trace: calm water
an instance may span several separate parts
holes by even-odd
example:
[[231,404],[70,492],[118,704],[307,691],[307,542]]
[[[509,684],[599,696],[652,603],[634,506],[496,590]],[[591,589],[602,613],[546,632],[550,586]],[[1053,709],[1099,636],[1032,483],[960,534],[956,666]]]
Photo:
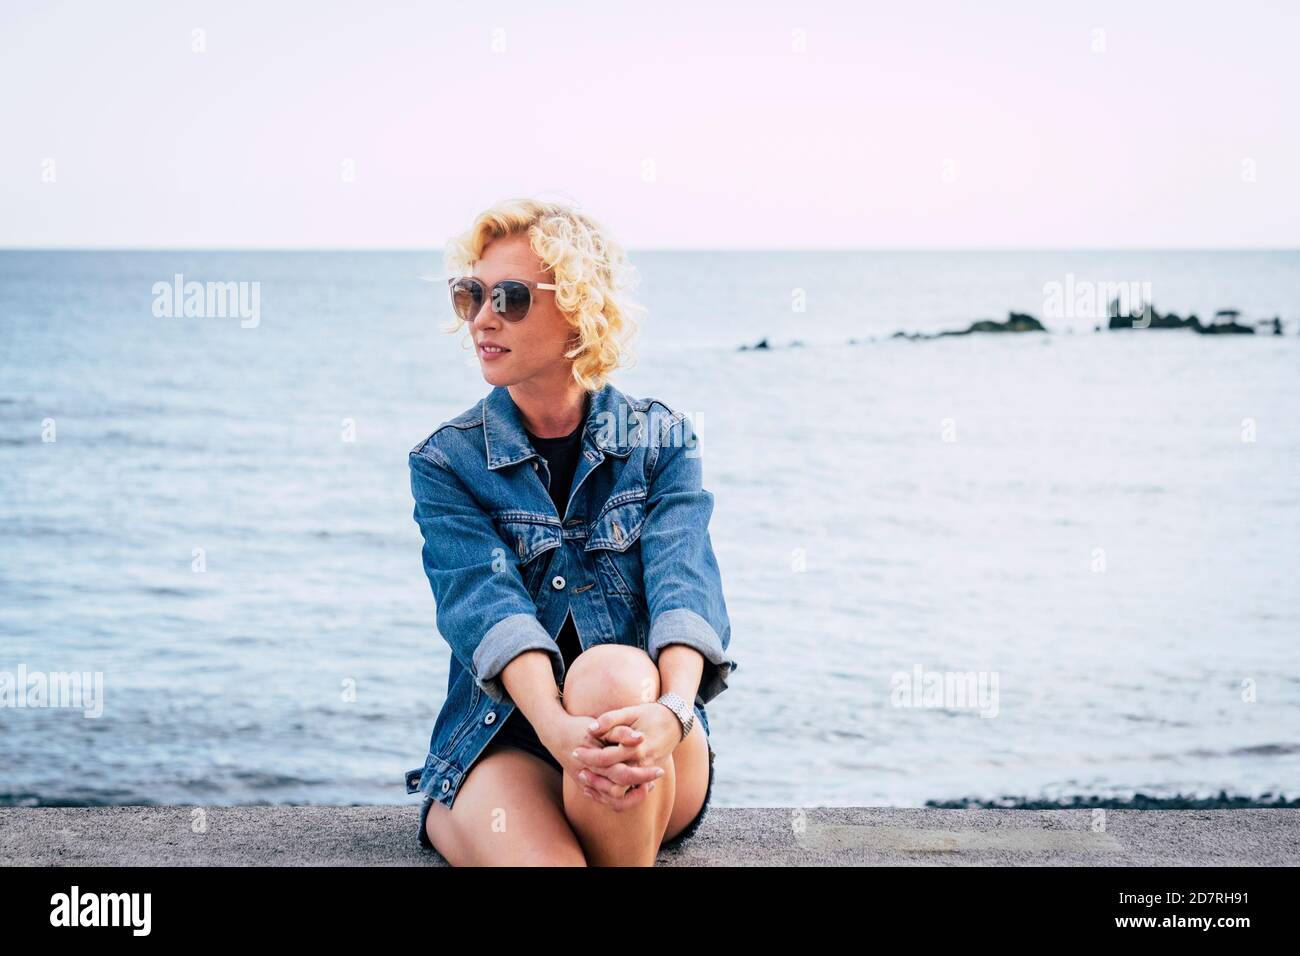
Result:
[[[709,710],[718,757],[718,805],[900,804],[967,797],[1300,792],[1300,467],[1300,256],[1295,253],[1058,253],[639,254],[646,319],[635,365],[614,382],[691,412],[704,442],[705,485],[717,495],[713,537],[728,594],[738,672]],[[104,716],[51,707],[0,708],[0,803],[407,803],[402,772],[421,763],[445,687],[449,649],[437,634],[409,497],[407,450],[489,389],[447,325],[434,253],[7,253],[0,253],[0,671],[102,671]],[[1288,335],[1207,337],[1183,332],[1091,333],[1092,320],[1049,321],[1055,334],[902,341],[892,331],[955,328],[1014,309],[1044,316],[1043,283],[1076,279],[1149,281],[1161,311],[1243,310],[1243,322],[1282,315]],[[260,282],[260,319],[154,317],[152,285],[179,273],[189,280]],[[891,675],[915,669],[996,674],[998,710],[894,706]],[[806,347],[739,352],[762,337]]]

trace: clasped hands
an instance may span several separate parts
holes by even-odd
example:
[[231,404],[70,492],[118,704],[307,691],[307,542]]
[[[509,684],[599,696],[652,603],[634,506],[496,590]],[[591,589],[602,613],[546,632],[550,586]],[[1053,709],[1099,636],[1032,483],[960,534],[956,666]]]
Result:
[[668,707],[656,701],[607,711],[594,717],[567,714],[555,724],[556,741],[546,745],[583,789],[585,795],[620,812],[639,805],[665,771],[660,765],[682,740],[680,720]]

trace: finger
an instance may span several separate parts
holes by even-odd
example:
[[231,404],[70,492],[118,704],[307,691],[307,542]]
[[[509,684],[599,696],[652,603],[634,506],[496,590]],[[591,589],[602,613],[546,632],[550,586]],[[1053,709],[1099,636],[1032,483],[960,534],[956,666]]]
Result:
[[624,763],[639,758],[640,754],[639,745],[635,744],[631,745],[618,743],[599,747],[577,747],[574,752],[575,758],[591,768],[602,770],[619,763]]
[[597,776],[602,776],[613,784],[625,787],[630,787],[648,783],[658,779],[663,775],[662,768],[656,765],[632,765],[625,763],[617,763],[611,766],[602,768]]
[[636,715],[634,708],[619,708],[602,713],[594,719],[588,730],[592,735],[599,737],[603,736],[615,726],[630,723],[635,719]]
[[619,799],[630,793],[634,792],[633,788],[642,789],[658,779],[658,768],[634,768],[623,765],[615,765],[619,777],[628,779],[614,779],[607,775],[608,771],[603,774],[583,769],[577,775],[579,784],[585,788],[597,791],[597,796],[606,801]]
[[584,736],[583,742],[576,747],[572,752],[572,756],[576,759],[585,761],[590,754],[585,757],[581,754],[585,751],[597,752],[603,749],[606,745],[605,741],[601,738],[592,734],[591,732],[587,732]]
[[616,812],[622,812],[640,805],[647,798],[649,783],[646,786],[628,790],[625,796],[621,797],[610,796],[605,798],[605,802]]
[[615,812],[622,812],[629,804],[627,800],[595,792],[588,788],[584,788],[584,793],[587,797],[608,807]]
[[636,765],[628,764],[617,765],[606,772],[612,779],[621,784],[641,788],[662,778],[665,773],[662,767],[655,764]]
[[579,771],[576,775],[580,786],[595,791],[599,797],[616,796],[621,796],[622,785],[599,773],[584,769]]
[[616,811],[621,810],[621,802],[622,798],[592,790],[588,787],[586,792],[592,797],[593,802],[599,803]]
[[625,743],[633,747],[644,739],[644,733],[628,725],[617,725],[604,735],[604,740],[611,743]]
[[608,807],[616,812],[620,812],[623,808],[621,802],[615,798],[599,793],[588,788],[584,788],[584,795],[596,802]]

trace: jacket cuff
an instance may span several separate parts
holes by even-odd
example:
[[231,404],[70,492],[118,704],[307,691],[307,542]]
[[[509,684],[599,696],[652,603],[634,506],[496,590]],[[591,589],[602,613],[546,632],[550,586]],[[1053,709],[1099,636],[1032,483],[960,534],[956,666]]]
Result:
[[517,613],[504,618],[487,631],[475,650],[473,657],[474,677],[479,687],[498,703],[514,703],[500,677],[501,672],[518,654],[534,649],[547,651],[551,658],[553,673],[558,686],[563,680],[565,667],[563,657],[557,644],[533,614]]
[[696,612],[685,608],[675,608],[661,613],[654,619],[647,640],[647,652],[656,665],[663,648],[671,644],[684,644],[696,649],[705,659],[697,698],[704,705],[726,689],[728,679],[738,664],[727,657],[720,638],[712,626]]

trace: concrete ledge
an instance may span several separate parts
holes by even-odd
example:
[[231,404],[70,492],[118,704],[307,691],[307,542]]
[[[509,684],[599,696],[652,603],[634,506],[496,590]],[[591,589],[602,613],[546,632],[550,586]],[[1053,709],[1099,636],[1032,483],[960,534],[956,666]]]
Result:
[[[710,808],[698,833],[675,850],[662,852],[657,863],[668,866],[764,865],[1142,865],[1165,866],[1300,865],[1300,809],[1104,811],[1064,810],[833,808]],[[416,844],[417,805],[331,807],[303,806],[206,807],[0,808],[0,865],[41,866],[243,865],[372,866],[446,865],[440,856]],[[193,832],[196,820],[206,823],[206,832]]]

